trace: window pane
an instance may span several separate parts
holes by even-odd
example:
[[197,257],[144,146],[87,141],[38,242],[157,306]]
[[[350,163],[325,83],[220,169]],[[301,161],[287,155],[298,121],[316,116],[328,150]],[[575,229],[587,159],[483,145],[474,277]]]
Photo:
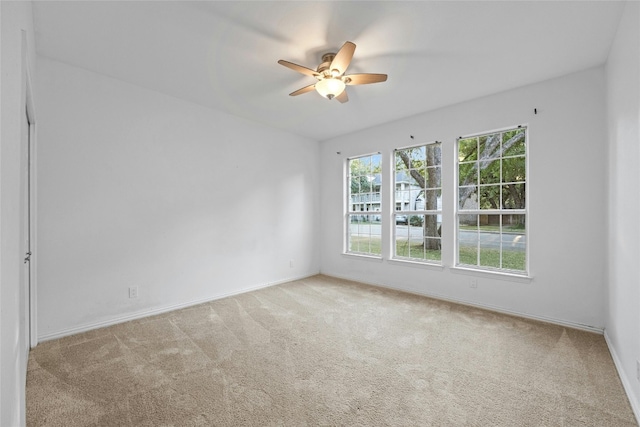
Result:
[[370,254],[381,254],[381,226],[376,220],[376,215],[363,215],[355,214],[349,216],[348,244],[348,248],[350,252]]
[[374,234],[376,235],[371,235],[371,238],[369,242],[369,253],[373,255],[382,255],[382,239],[380,235],[378,234]]
[[406,150],[397,150],[395,153],[395,159],[396,171],[405,171],[408,169],[404,161],[403,162],[403,157],[407,156]]
[[[397,224],[396,227],[395,256],[420,260],[441,261],[441,254],[440,225],[438,222],[438,215],[410,215],[408,218],[403,215],[396,215]],[[406,217],[408,224],[403,223]]]
[[424,176],[426,177],[425,184],[425,188],[441,188],[441,167],[431,167],[427,168]]
[[496,133],[479,137],[479,147],[480,159],[495,159],[500,157],[501,151],[501,141],[500,134]]
[[371,163],[370,161],[371,166],[371,170],[369,170],[373,173],[378,172],[381,170],[381,165],[382,159],[381,154],[376,154],[371,156]]
[[479,162],[480,176],[480,184],[490,184],[499,183],[501,178],[500,161],[496,160],[486,161]]
[[467,187],[460,187],[459,192],[459,209],[464,210],[464,209],[469,210],[478,209],[477,192],[477,186],[469,186]]
[[407,185],[409,178],[409,174],[408,170],[401,170],[396,172],[395,177],[395,184],[396,190],[398,190],[402,189]]
[[477,138],[473,138],[463,139],[459,140],[458,145],[458,158],[460,162],[474,161],[478,159],[478,155]]
[[350,188],[351,194],[357,194],[361,192],[360,183],[359,177],[357,178],[351,178],[350,183]]
[[480,189],[480,204],[479,202],[480,209],[500,209],[500,201],[501,193],[500,195],[501,186],[497,185],[491,186],[481,186]]
[[439,201],[441,201],[441,189],[435,190],[428,190],[424,192],[426,197],[423,202],[425,210],[440,210],[440,205]]
[[408,177],[408,181],[410,186],[420,188],[424,188],[425,179],[424,176],[424,171],[420,170],[415,170],[410,173]]
[[458,234],[458,259],[460,264],[471,265],[477,265],[478,247],[479,240],[478,231],[478,215],[459,215]]
[[525,184],[509,184],[503,186],[502,191],[502,209],[523,209],[526,207],[525,200]]
[[[408,218],[409,225],[413,227],[415,232],[415,228],[419,227],[422,228],[424,224],[424,217],[421,215],[409,215]],[[419,238],[422,238],[423,234],[421,232]]]
[[397,192],[396,193],[396,203],[400,203],[399,207],[400,206],[399,210],[410,210],[411,192],[409,191],[399,191]]
[[375,203],[372,203],[372,205],[376,207],[375,208],[370,210],[378,211],[380,210],[380,206],[381,196],[380,192],[376,192],[371,195],[371,201]]
[[478,180],[477,163],[461,163],[458,168],[459,172],[459,185],[462,186],[473,184],[476,184]]
[[513,158],[502,159],[502,182],[524,182],[526,179],[526,162],[524,157],[513,157]]
[[395,255],[403,257],[410,257],[411,235],[411,229],[408,225],[409,218],[405,215],[401,214],[394,214],[395,222],[395,238],[396,236],[395,245]]
[[523,238],[525,233],[525,215],[519,214],[507,214],[502,216],[502,222],[505,232],[510,232],[523,235],[519,239]]
[[410,245],[410,240],[405,237],[398,237],[397,235],[395,245],[395,256],[399,257],[408,258],[411,256]]
[[430,214],[418,217],[424,222],[424,237],[439,238],[441,235],[441,224],[439,219],[439,215],[435,214]]
[[371,157],[369,156],[365,156],[355,160],[353,161],[357,163],[361,166],[361,171],[366,174],[370,171],[371,161]]
[[424,145],[419,147],[416,147],[408,150],[410,154],[410,168],[417,169],[424,168],[425,164],[425,153],[426,149]]
[[358,239],[359,234],[358,231],[358,225],[361,219],[361,215],[349,215],[348,241],[348,247],[349,251],[357,252],[361,251],[359,249],[360,239]]
[[502,267],[506,269],[524,271],[526,270],[526,236],[525,215],[502,215],[503,235],[503,263]]
[[501,268],[501,252],[502,236],[500,226],[500,215],[479,215],[479,222],[478,233],[480,245],[480,250],[479,265],[484,267]]
[[480,250],[480,259],[479,266],[495,268],[500,268],[500,250],[498,247],[497,249],[487,245],[487,243],[482,243],[481,241],[479,252]]
[[430,144],[426,146],[426,166],[428,167],[437,166],[441,166],[441,143],[436,143],[434,144]]
[[525,129],[521,128],[507,132],[504,132],[502,139],[503,149],[503,157],[519,155],[525,155],[526,151]]
[[425,238],[425,259],[432,261],[441,261],[441,238]]
[[[408,225],[408,216],[403,214],[397,214],[394,214],[395,221],[395,224]],[[404,233],[408,233],[406,229],[402,229]],[[400,229],[397,229],[396,232],[400,232]]]

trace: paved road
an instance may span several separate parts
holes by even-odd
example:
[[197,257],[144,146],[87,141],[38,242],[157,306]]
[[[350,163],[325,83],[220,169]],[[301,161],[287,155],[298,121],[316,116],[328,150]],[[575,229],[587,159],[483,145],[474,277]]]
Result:
[[[495,232],[479,232],[480,245],[484,248],[499,248],[502,242],[503,249],[510,249],[518,251],[524,251],[526,246],[526,236],[522,234],[504,233],[501,235]],[[406,237],[408,233],[412,242],[420,242],[422,238],[422,228],[403,225],[397,225],[396,234],[398,238]],[[381,225],[378,224],[362,225],[359,233],[357,224],[350,224],[352,235],[366,234],[381,235]],[[477,242],[478,234],[472,231],[463,230],[459,232],[459,240],[461,245],[466,246],[476,246]]]

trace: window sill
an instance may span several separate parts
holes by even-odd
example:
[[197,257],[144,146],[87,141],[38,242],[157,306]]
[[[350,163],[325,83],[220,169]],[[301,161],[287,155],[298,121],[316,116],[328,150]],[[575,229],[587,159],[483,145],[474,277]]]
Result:
[[353,253],[345,252],[341,254],[346,257],[351,257],[364,260],[382,262],[383,258],[380,256],[371,255],[365,254]]
[[484,277],[488,278],[508,281],[512,282],[525,283],[529,283],[533,280],[532,276],[509,273],[505,272],[484,270],[480,269],[468,268],[460,266],[450,268],[451,272],[458,274],[471,275],[479,277]]
[[424,268],[442,271],[445,267],[441,264],[438,264],[426,262],[417,261],[394,258],[392,258],[387,261],[391,264],[407,266],[419,268]]

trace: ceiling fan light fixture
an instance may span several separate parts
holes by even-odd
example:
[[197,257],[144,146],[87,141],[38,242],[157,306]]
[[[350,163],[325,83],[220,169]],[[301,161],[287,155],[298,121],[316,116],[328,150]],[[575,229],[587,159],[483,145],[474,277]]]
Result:
[[289,94],[291,96],[295,96],[314,91],[314,89],[322,96],[330,100],[334,98],[342,104],[348,102],[349,98],[346,89],[346,85],[362,85],[383,82],[387,80],[387,74],[380,74],[362,73],[346,75],[345,73],[352,59],[356,47],[354,43],[348,41],[335,53],[327,53],[322,56],[322,62],[315,70],[283,60],[279,60],[278,63],[286,67],[305,75],[313,77],[317,80],[317,83],[308,85]]
[[317,92],[321,95],[326,98],[331,99],[341,94],[344,90],[346,86],[344,82],[339,78],[335,78],[331,77],[329,78],[325,78],[319,81],[315,84],[315,88]]

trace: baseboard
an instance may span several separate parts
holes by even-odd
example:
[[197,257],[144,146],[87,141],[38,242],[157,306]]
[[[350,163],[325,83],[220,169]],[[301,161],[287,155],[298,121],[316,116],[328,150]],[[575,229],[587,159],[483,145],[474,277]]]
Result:
[[380,283],[363,281],[359,279],[344,276],[325,273],[320,273],[326,276],[346,280],[357,282],[369,285],[393,290],[431,298],[495,312],[519,317],[571,328],[601,334],[603,334],[604,329],[592,326],[543,316],[539,316],[506,309],[500,307],[477,303],[445,296],[439,294],[409,290],[401,287]]
[[90,323],[42,335],[37,338],[39,343],[102,328],[125,322],[161,314],[168,312],[185,308],[253,291],[293,281],[300,280],[317,275],[320,272],[316,272],[300,276],[296,276],[272,282],[264,283],[237,291],[227,293],[190,301],[182,303],[154,308],[140,311],[98,322]]
[[620,379],[627,396],[638,425],[640,425],[640,403],[636,397],[630,382],[623,369],[621,361],[617,354],[615,347],[613,346],[605,328],[604,333],[604,337]]

